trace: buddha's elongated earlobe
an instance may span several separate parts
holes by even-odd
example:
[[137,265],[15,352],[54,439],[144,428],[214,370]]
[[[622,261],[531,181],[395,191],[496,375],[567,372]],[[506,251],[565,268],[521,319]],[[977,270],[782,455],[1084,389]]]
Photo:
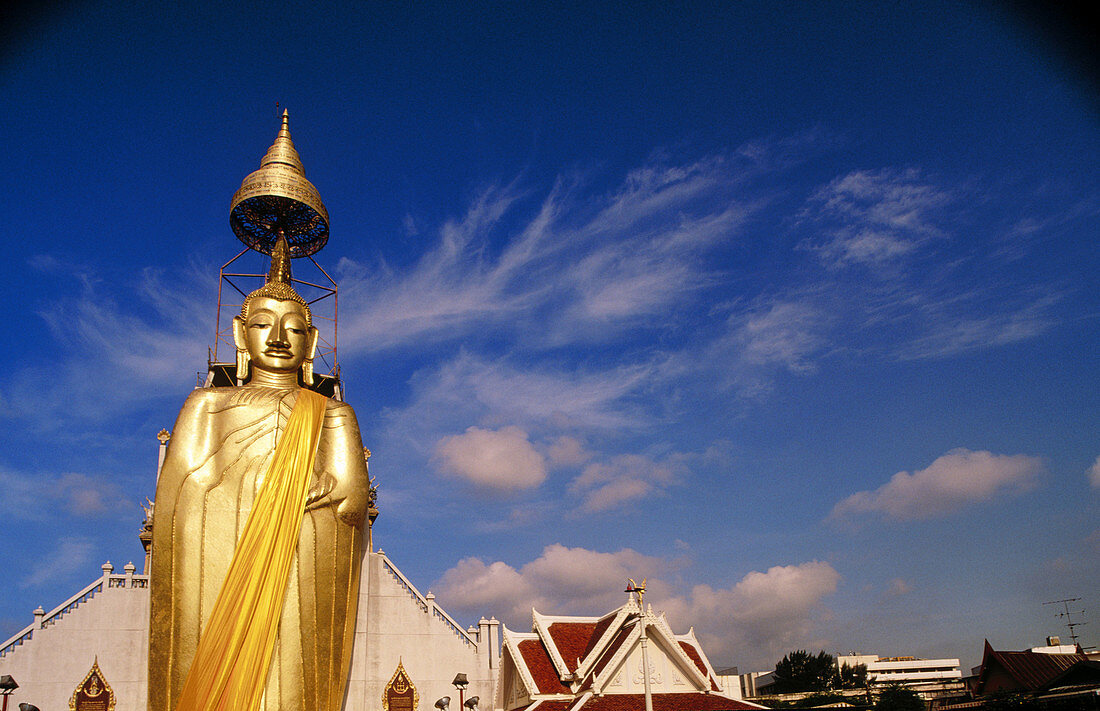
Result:
[[245,324],[244,319],[239,316],[235,316],[233,320],[233,330],[236,349],[236,379],[240,382],[246,382],[249,378],[250,355],[248,351],[245,334]]
[[313,370],[313,365],[319,333],[316,328],[310,327],[310,339],[307,351],[307,356],[303,362],[302,371],[303,382],[306,386],[310,386],[314,383]]
[[236,379],[242,382],[249,380],[250,355],[246,349],[238,349],[236,352]]

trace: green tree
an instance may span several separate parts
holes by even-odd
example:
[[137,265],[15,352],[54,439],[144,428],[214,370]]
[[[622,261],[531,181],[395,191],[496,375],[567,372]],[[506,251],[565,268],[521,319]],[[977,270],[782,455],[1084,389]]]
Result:
[[867,684],[867,668],[865,664],[858,664],[852,667],[845,662],[840,668],[837,674],[837,687],[844,689],[852,689],[865,688]]
[[775,666],[775,690],[780,693],[789,693],[813,691],[824,691],[835,687],[836,677],[835,658],[823,650],[814,655],[805,650],[797,650],[786,654]]
[[913,690],[897,684],[892,684],[885,687],[880,693],[874,707],[875,711],[924,711],[927,707],[925,703],[917,693]]

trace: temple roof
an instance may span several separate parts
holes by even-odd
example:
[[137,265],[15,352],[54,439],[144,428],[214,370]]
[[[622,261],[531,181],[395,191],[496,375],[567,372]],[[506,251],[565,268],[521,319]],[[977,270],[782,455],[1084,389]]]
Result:
[[637,711],[644,708],[644,695],[633,693],[623,678],[623,670],[628,658],[640,668],[636,650],[640,645],[644,626],[651,663],[655,658],[676,677],[677,689],[661,688],[653,692],[654,711],[719,711],[759,707],[723,696],[717,677],[693,631],[678,635],[672,632],[663,614],[654,614],[652,608],[643,609],[632,596],[625,605],[598,618],[545,615],[533,610],[532,633],[523,633],[503,629],[503,652],[515,667],[516,679],[526,688],[529,701],[508,711],[616,711]]
[[1036,690],[1049,682],[1076,664],[1088,660],[1085,654],[1053,654],[1028,651],[995,651],[987,640],[985,646],[982,665],[979,677],[979,692],[983,691],[989,670],[995,667],[1001,667],[1023,689]]

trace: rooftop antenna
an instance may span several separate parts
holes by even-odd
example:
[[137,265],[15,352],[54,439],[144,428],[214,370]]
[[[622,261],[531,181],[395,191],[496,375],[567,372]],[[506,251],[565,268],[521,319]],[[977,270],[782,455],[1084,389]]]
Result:
[[1082,598],[1069,598],[1054,601],[1050,601],[1042,603],[1044,605],[1056,605],[1060,604],[1064,607],[1062,612],[1057,612],[1056,616],[1060,618],[1064,618],[1066,626],[1069,629],[1070,637],[1074,646],[1080,647],[1076,631],[1076,627],[1085,625],[1087,622],[1075,622],[1071,619],[1073,614],[1084,615],[1084,610],[1071,611],[1068,603],[1077,602]]

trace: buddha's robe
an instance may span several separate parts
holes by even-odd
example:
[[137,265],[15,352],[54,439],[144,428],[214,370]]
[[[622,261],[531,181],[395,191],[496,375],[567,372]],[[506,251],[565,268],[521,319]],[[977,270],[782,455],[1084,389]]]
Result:
[[[149,711],[170,711],[177,702],[201,634],[213,606],[278,439],[296,401],[298,390],[248,386],[194,390],[185,403],[175,424],[158,483],[153,519],[149,669]],[[364,521],[369,484],[359,430],[353,410],[348,405],[328,399],[294,563],[287,584],[278,635],[261,706],[264,711],[339,711],[342,704],[356,619]]]

